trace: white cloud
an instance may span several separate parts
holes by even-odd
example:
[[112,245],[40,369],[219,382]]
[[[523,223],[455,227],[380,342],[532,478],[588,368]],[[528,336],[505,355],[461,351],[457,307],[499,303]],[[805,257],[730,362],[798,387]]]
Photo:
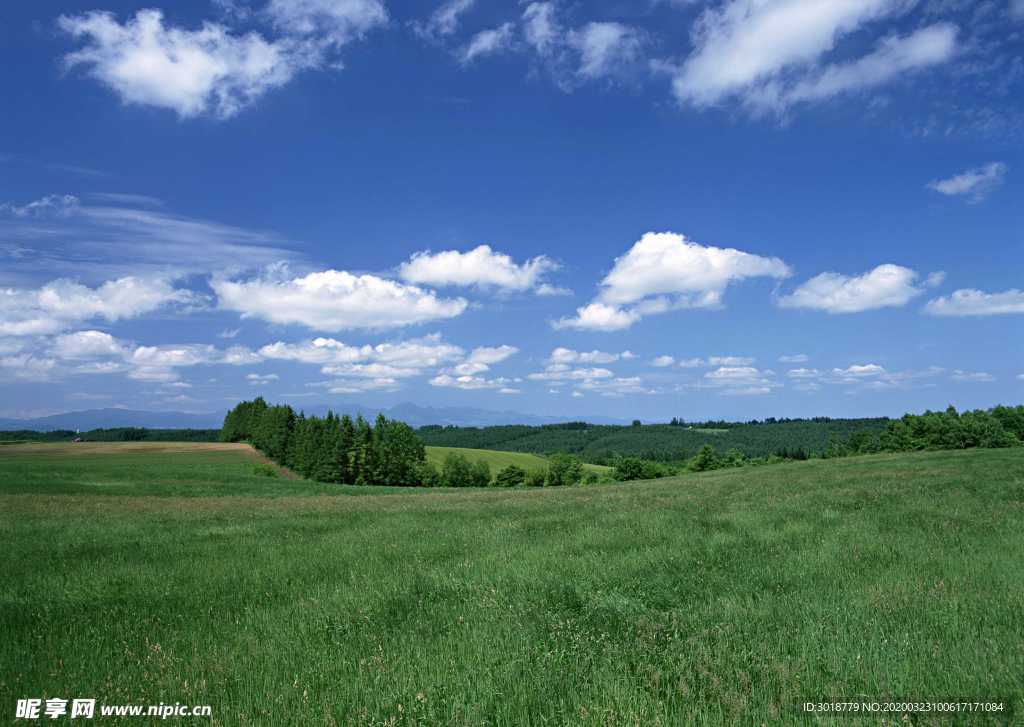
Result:
[[794,103],[821,100],[847,92],[856,91],[884,84],[905,73],[945,62],[952,58],[956,49],[957,27],[947,24],[937,24],[919,30],[908,36],[886,38],[881,41],[877,50],[852,62],[828,66],[812,77],[804,79],[785,91],[776,103],[781,107]]
[[556,347],[550,354],[548,360],[552,364],[573,364],[577,363],[592,364],[606,364],[615,362],[621,359],[633,359],[635,355],[628,351],[620,353],[614,353],[595,350],[587,352],[581,352],[562,347]]
[[417,34],[429,40],[451,35],[459,28],[460,17],[475,5],[475,0],[449,0],[438,7],[425,23],[415,22],[411,25]]
[[1024,0],[1010,0],[1010,15],[1016,19],[1024,19]]
[[790,268],[778,258],[767,258],[733,249],[702,246],[676,233],[647,233],[624,255],[616,259],[613,268],[602,281],[598,300],[577,310],[576,317],[555,321],[555,327],[612,331],[627,328],[644,316],[682,308],[718,308],[726,289],[731,283],[754,277],[784,278],[790,275]]
[[242,329],[236,328],[234,329],[226,329],[221,331],[218,335],[219,338],[226,339],[233,339],[237,337]]
[[585,395],[582,392],[578,391],[573,391],[571,395],[572,398],[584,398]]
[[66,360],[86,359],[116,357],[123,357],[128,354],[123,343],[108,333],[92,330],[88,330],[57,336],[53,343],[53,352],[56,357]]
[[749,357],[726,356],[715,356],[708,359],[709,366],[740,367],[744,367],[752,365],[756,359]]
[[702,367],[706,365],[704,359],[695,357],[695,358],[686,359],[678,361],[678,366],[681,368],[697,368]]
[[354,275],[346,271],[328,270],[288,279],[286,267],[268,271],[263,277],[245,281],[213,280],[211,285],[217,294],[222,308],[239,312],[248,317],[258,317],[277,324],[297,324],[311,329],[331,332],[359,328],[377,329],[392,328],[456,317],[466,309],[468,302],[463,298],[449,299],[439,298],[434,292],[371,275]]
[[639,376],[627,377],[601,378],[586,379],[576,384],[577,388],[574,392],[573,396],[581,390],[597,393],[602,396],[609,397],[618,397],[635,394],[656,394],[656,390],[646,387]]
[[[900,307],[925,291],[923,286],[917,285],[918,274],[911,269],[891,264],[883,264],[860,276],[848,276],[833,272],[823,273],[812,278],[795,289],[793,293],[779,298],[776,303],[782,308],[802,308],[820,310],[835,314],[855,313],[886,307]],[[928,283],[934,282],[936,278],[929,278]]]
[[595,79],[613,75],[637,61],[642,47],[642,38],[637,30],[616,22],[590,22],[578,30],[570,31],[566,40],[569,46],[580,54],[579,75],[589,79]]
[[651,365],[657,367],[661,368],[673,366],[676,362],[674,357],[669,355],[662,355],[655,358],[651,361]]
[[428,381],[432,386],[444,388],[453,388],[465,390],[510,389],[509,384],[514,382],[514,380],[502,377],[491,379],[477,376],[467,375],[453,376],[449,374],[439,374]]
[[943,316],[980,316],[1014,314],[1024,314],[1024,291],[1016,289],[995,293],[989,293],[974,289],[960,289],[948,296],[940,297],[927,302],[924,310],[929,314]]
[[[68,275],[90,283],[119,277],[164,278],[255,268],[295,257],[295,253],[285,249],[276,235],[173,214],[144,204],[142,209],[132,206],[126,195],[118,195],[121,206],[83,204],[71,195],[52,195],[24,205],[0,204],[0,239],[15,240],[27,251],[7,259],[4,272],[30,281]],[[57,248],[53,244],[58,238],[63,244]]]
[[784,363],[806,363],[809,359],[809,355],[800,353],[802,354],[784,355],[779,357],[779,362]]
[[678,295],[685,298],[688,305],[699,306],[717,305],[726,288],[730,283],[752,277],[784,278],[791,274],[788,266],[777,258],[767,258],[735,250],[700,245],[689,240],[685,236],[673,233],[647,233],[624,255],[616,259],[612,270],[601,283],[600,301],[612,304],[632,304],[654,295]]
[[526,377],[531,380],[553,382],[564,381],[587,381],[610,378],[614,377],[614,373],[606,368],[592,367],[574,368],[565,364],[549,364],[543,372],[531,373]]
[[822,374],[818,369],[806,368],[798,368],[789,370],[786,375],[790,378],[797,379],[813,379],[820,378]]
[[162,11],[152,9],[140,11],[122,26],[111,13],[95,11],[81,15],[60,17],[59,26],[75,38],[86,40],[85,47],[66,55],[64,60],[68,67],[84,66],[93,77],[116,92],[125,103],[170,108],[184,118],[210,113],[222,118],[231,117],[271,89],[284,85],[299,71],[314,64],[306,55],[296,53],[288,44],[271,42],[254,32],[239,37],[217,23],[205,23],[197,31],[164,26]]
[[383,378],[347,379],[340,379],[314,384],[326,388],[331,394],[356,394],[371,391],[397,391],[400,387],[399,382],[392,378]]
[[774,390],[782,386],[776,380],[772,371],[768,370],[760,370],[751,366],[722,366],[705,374],[703,380],[696,385],[697,388],[706,388],[718,390],[720,394],[731,396],[757,396],[770,394]]
[[630,327],[641,318],[639,314],[601,303],[592,303],[577,309],[577,315],[572,318],[563,318],[552,322],[552,326],[556,329],[574,328],[584,330],[616,331],[625,329]]
[[188,290],[175,289],[169,280],[154,278],[125,277],[105,282],[94,289],[68,279],[55,280],[37,289],[0,289],[0,335],[42,335],[55,333],[70,327],[76,322],[100,318],[111,322],[139,316],[170,305],[192,302],[195,296]]
[[519,389],[508,387],[497,390],[499,394],[508,395],[517,395],[523,392]]
[[842,40],[868,24],[907,9],[911,5],[903,0],[831,0],[827,3],[802,0],[731,0],[705,11],[696,24],[693,36],[695,50],[682,66],[659,64],[673,75],[673,91],[678,101],[704,108],[738,97],[753,108],[777,108],[796,101],[823,98],[840,92],[877,85],[908,71],[946,60],[952,55],[955,29],[950,26],[933,26],[906,38],[885,39],[877,50],[859,59],[817,71],[817,64]]
[[558,286],[548,283],[541,283],[536,289],[536,295],[546,297],[573,296],[573,292],[571,289],[564,287]]
[[294,36],[311,37],[317,41],[339,46],[361,37],[374,28],[385,25],[389,19],[383,0],[270,0],[266,11],[277,27]]
[[[310,364],[320,365],[323,373],[333,376],[397,380],[422,375],[426,369],[461,360],[465,356],[462,348],[443,342],[437,333],[420,338],[399,342],[382,343],[375,345],[352,346],[331,338],[319,338],[295,344],[276,342],[262,347],[259,351],[260,356],[267,359],[295,361]],[[483,349],[478,355],[480,359],[494,360],[505,352],[498,349]]]
[[852,378],[858,378],[879,376],[886,373],[885,368],[879,365],[873,364],[855,364],[850,366],[845,369],[834,368],[831,374],[845,379]]
[[74,213],[79,208],[80,200],[72,195],[62,195],[52,194],[20,206],[8,203],[0,204],[0,211],[18,218],[39,218],[64,217]]
[[428,251],[417,253],[399,267],[399,276],[407,282],[437,286],[456,286],[486,288],[495,288],[513,291],[529,290],[543,283],[543,277],[548,273],[558,269],[558,265],[545,256],[538,256],[517,264],[509,255],[495,251],[489,245],[481,245],[467,252],[452,250],[434,253]]
[[54,359],[41,357],[28,353],[23,353],[10,356],[0,357],[0,370],[6,371],[6,375],[16,380],[35,381],[49,381],[57,363]]
[[955,381],[973,383],[988,383],[993,382],[997,379],[991,374],[986,372],[970,372],[957,369],[952,373],[950,378]]
[[506,23],[498,27],[481,31],[475,34],[460,54],[462,64],[469,64],[478,58],[502,53],[511,47],[514,36],[514,29],[512,23]]
[[562,31],[555,16],[555,2],[532,2],[525,8],[522,18],[524,36],[527,42],[537,53],[543,57],[553,54],[562,41]]
[[933,181],[926,186],[930,189],[946,196],[964,196],[974,203],[979,202],[1003,184],[1008,168],[1007,164],[1000,162],[993,162],[983,166],[968,170],[962,173],[946,179]]
[[279,376],[276,374],[259,374],[251,373],[246,375],[246,379],[252,386],[261,386],[279,380]]
[[[264,359],[248,349],[237,346],[222,350],[208,344],[182,344],[136,345],[101,331],[87,330],[57,336],[48,342],[47,359],[53,362],[47,369],[51,376],[67,374],[109,374],[126,373],[130,378],[143,381],[166,383],[176,382],[179,377],[174,369],[203,365],[230,365],[241,366],[259,363]],[[69,368],[62,364],[74,364]]]
[[517,353],[520,349],[507,345],[495,347],[478,347],[472,350],[465,360],[454,367],[453,372],[460,375],[474,375],[488,371],[491,366],[502,362]]

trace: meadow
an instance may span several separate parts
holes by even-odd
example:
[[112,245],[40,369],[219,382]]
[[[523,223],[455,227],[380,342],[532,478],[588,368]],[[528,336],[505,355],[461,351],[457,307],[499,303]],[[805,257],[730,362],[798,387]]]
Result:
[[[561,488],[468,490],[377,488],[330,485],[261,474],[266,463],[244,445],[85,444],[0,446],[0,543],[5,563],[0,588],[0,705],[12,718],[16,698],[92,696],[107,702],[212,704],[214,725],[355,724],[850,724],[851,717],[809,717],[799,707],[806,700],[993,700],[1005,703],[1002,713],[960,715],[955,724],[1020,723],[1024,708],[1024,451],[1015,449],[889,454],[697,473],[653,481]],[[947,716],[917,715],[915,724],[949,724]]]
[[[548,459],[544,456],[528,453],[454,447],[442,447],[426,446],[427,461],[440,469],[449,454],[460,454],[472,463],[482,460],[488,462],[493,477],[502,469],[510,465],[514,465],[528,471],[546,470],[549,464]],[[584,470],[602,474],[611,473],[612,467],[583,463]]]

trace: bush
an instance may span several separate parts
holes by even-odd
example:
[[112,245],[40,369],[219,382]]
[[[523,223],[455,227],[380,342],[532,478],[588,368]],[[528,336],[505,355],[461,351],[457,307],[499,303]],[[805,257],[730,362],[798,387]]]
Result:
[[259,476],[273,478],[279,477],[278,471],[271,465],[264,463],[258,463],[253,465],[252,470],[254,475]]
[[525,485],[532,487],[543,487],[547,480],[547,472],[544,470],[531,470],[526,474]]
[[583,467],[579,459],[571,455],[560,454],[551,456],[546,481],[546,486],[565,486],[578,484],[581,480],[583,475]]
[[471,470],[472,486],[477,487],[488,487],[491,483],[491,471],[487,462],[483,460],[478,460],[471,465]]
[[499,471],[495,479],[495,485],[501,487],[513,487],[521,485],[526,482],[527,474],[526,470],[513,464],[507,466]]
[[449,453],[445,458],[442,466],[441,479],[444,486],[449,487],[468,487],[473,486],[474,482],[473,470],[472,466],[466,457],[458,453]]

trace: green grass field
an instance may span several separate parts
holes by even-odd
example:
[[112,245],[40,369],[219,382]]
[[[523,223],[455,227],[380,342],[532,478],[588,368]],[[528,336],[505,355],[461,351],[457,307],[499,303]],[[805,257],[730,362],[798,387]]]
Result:
[[[252,451],[223,445],[13,445],[0,448],[0,602],[0,721],[13,721],[16,698],[92,696],[103,702],[212,704],[214,725],[389,724],[881,724],[883,719],[809,718],[797,706],[808,699],[997,700],[1006,705],[1003,713],[962,715],[955,724],[1020,723],[1024,709],[1024,450],[997,450],[873,456],[694,474],[658,481],[557,489],[429,490],[341,487],[255,475]],[[950,724],[951,719],[918,715],[914,724]]]
[[[492,475],[496,475],[501,469],[509,465],[516,465],[527,471],[545,469],[548,465],[548,461],[545,457],[535,454],[452,447],[441,447],[427,446],[427,457],[429,462],[440,468],[449,452],[463,455],[471,462],[482,460],[486,461],[491,469]],[[611,472],[612,468],[604,466],[584,463],[584,469],[601,474]]]

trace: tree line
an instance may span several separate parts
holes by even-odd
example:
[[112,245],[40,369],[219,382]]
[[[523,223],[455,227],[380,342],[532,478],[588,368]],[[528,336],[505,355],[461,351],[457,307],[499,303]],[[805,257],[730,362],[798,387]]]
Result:
[[927,411],[920,415],[908,414],[889,423],[884,430],[855,432],[845,439],[835,438],[830,440],[823,457],[836,457],[869,453],[982,448],[1003,448],[1024,445],[1024,406],[1013,407],[1000,405],[990,409],[959,412],[952,406],[941,412]]
[[252,401],[241,402],[226,415],[220,436],[221,441],[230,442],[247,441],[274,461],[309,479],[324,482],[345,484],[404,486],[418,486],[430,478],[424,444],[409,425],[380,415],[372,425],[360,415],[353,419],[347,415],[337,416],[331,411],[324,417],[306,416],[285,405],[269,406],[261,396]]

